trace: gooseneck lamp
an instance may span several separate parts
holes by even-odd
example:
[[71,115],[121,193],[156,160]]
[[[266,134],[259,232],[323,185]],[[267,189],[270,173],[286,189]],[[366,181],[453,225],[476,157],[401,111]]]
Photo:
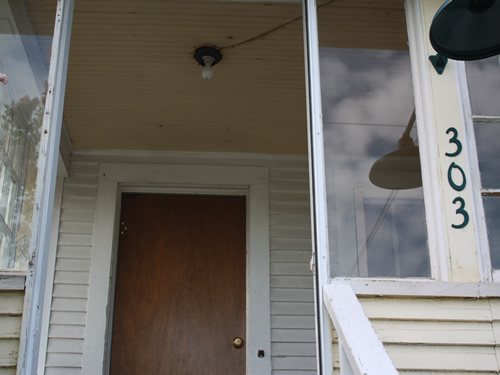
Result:
[[456,60],[475,60],[487,58],[495,55],[500,54],[500,0],[447,0],[437,12],[432,22],[429,35],[432,46],[441,56]]
[[384,189],[399,190],[416,188],[422,186],[420,159],[419,158],[419,148],[415,144],[410,135],[411,130],[415,122],[415,111],[413,111],[404,133],[398,142],[398,149],[383,156],[374,163],[369,174],[369,179],[374,185]]

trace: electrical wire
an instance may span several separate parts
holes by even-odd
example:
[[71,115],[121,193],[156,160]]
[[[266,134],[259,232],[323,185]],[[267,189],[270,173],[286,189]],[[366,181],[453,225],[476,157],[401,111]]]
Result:
[[[248,43],[261,39],[266,36],[274,32],[285,28],[289,25],[303,18],[303,16],[302,15],[271,29],[265,32],[255,36],[248,39],[231,45],[220,47],[220,51],[221,50],[232,48],[235,48]],[[339,0],[330,0],[325,3],[316,7],[319,9],[325,6]]]

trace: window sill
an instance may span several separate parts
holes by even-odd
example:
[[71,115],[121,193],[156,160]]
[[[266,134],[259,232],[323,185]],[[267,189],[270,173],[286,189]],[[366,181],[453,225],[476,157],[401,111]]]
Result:
[[374,279],[352,278],[335,278],[330,280],[330,284],[350,285],[357,296],[404,296],[427,297],[456,297],[475,298],[500,297],[500,288],[497,284],[489,282],[446,282],[427,279]]
[[21,272],[0,272],[0,291],[25,291],[25,286],[26,274]]

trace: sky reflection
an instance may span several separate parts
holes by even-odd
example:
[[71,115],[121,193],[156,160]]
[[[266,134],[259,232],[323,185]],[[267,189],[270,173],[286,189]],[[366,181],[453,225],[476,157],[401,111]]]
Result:
[[[368,179],[370,169],[378,158],[398,148],[398,142],[406,128],[414,108],[412,83],[408,51],[401,51],[331,48],[320,48],[320,59],[324,132],[330,248],[331,276],[429,277],[430,273],[425,224],[422,188],[399,191],[377,188]],[[411,135],[418,145],[416,127],[412,128]]]

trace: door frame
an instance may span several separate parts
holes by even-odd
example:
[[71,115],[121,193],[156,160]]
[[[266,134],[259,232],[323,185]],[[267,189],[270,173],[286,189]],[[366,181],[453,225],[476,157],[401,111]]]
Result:
[[[121,196],[122,192],[229,195],[246,195],[246,231],[247,253],[246,286],[246,368],[247,374],[271,375],[271,346],[269,256],[269,172],[267,167],[246,167],[146,164],[134,164],[102,163],[100,167],[95,218],[94,237],[90,270],[89,296],[83,358],[82,374],[90,374],[105,373],[110,352],[109,348],[115,273]],[[257,354],[259,350],[264,350],[264,358],[259,358]]]

